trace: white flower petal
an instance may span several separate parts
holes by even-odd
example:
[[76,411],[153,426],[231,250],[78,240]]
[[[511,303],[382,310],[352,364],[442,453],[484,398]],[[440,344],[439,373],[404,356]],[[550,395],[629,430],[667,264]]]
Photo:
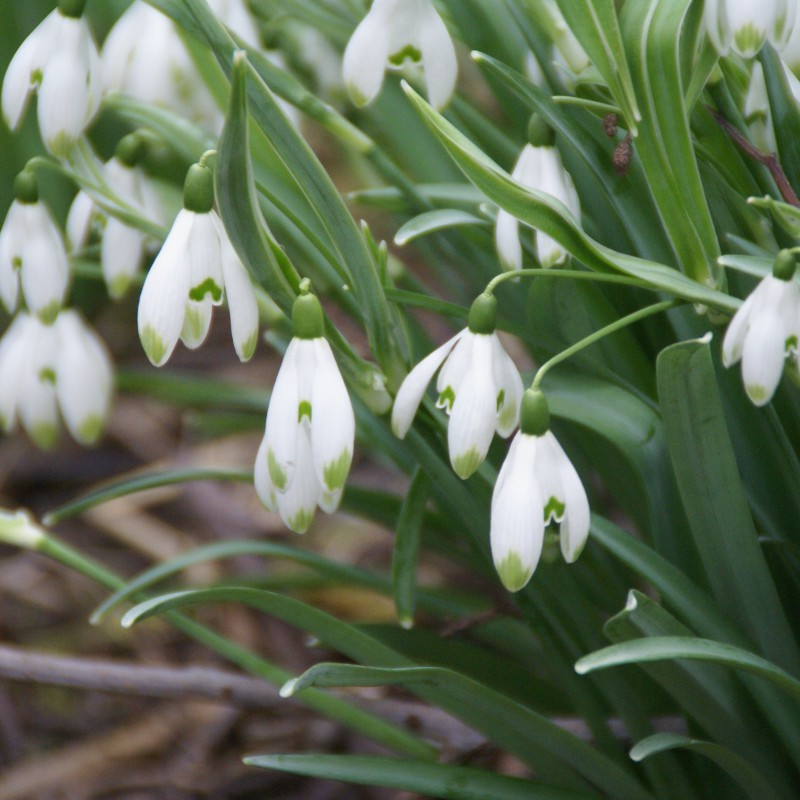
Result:
[[494,434],[497,416],[497,400],[492,367],[492,346],[491,335],[473,334],[472,357],[470,367],[456,395],[448,427],[448,442],[451,464],[458,477],[465,479],[472,475],[484,460]]
[[236,352],[240,360],[244,362],[251,358],[258,342],[259,316],[256,294],[248,271],[237,255],[225,231],[221,221],[217,218],[217,226],[220,240],[222,272],[230,317],[232,338]]
[[186,212],[192,215],[192,226],[188,244],[188,256],[191,266],[191,272],[189,296],[192,300],[199,302],[205,298],[209,299],[213,305],[221,305],[223,294],[223,282],[220,241],[214,212],[204,213]]
[[[387,0],[376,0],[373,6],[355,30],[346,47],[343,59],[343,72],[344,80],[351,98],[356,105],[363,106],[375,99],[380,91],[383,82],[387,59],[390,55],[391,20],[387,17],[392,8],[387,8]],[[393,0],[388,0],[389,7],[393,4]]]
[[427,356],[414,367],[405,378],[398,391],[392,409],[391,424],[392,430],[398,438],[404,438],[410,427],[426,389],[436,371],[448,355],[456,342],[460,339],[465,331],[461,331]]
[[151,362],[156,366],[162,366],[171,355],[182,331],[190,277],[187,257],[189,236],[191,232],[191,218],[182,210],[178,215],[159,254],[153,263],[143,285],[138,308],[138,330],[143,347]]
[[109,413],[113,375],[111,360],[105,347],[97,335],[83,322],[75,311],[68,310],[61,313],[55,323],[58,340],[58,353],[56,363],[56,392],[60,409],[65,422],[73,438],[85,445],[93,444],[100,436]]
[[24,245],[29,238],[28,216],[25,205],[16,200],[12,202],[0,233],[0,298],[8,311],[12,313],[17,309],[18,301],[20,280],[19,275]]
[[186,347],[190,349],[196,349],[202,345],[206,338],[210,329],[213,307],[210,298],[206,297],[200,302],[190,300],[185,303],[183,326],[179,337]]
[[70,252],[74,253],[82,249],[88,241],[91,229],[91,225],[95,212],[95,204],[92,198],[85,192],[81,190],[75,195],[68,213],[66,225],[66,234]]
[[29,347],[30,360],[22,376],[20,401],[18,411],[23,427],[37,446],[47,449],[56,444],[59,429],[58,412],[54,381],[57,344],[53,328],[32,317],[29,334],[31,341]]
[[450,100],[455,88],[457,76],[457,64],[456,55],[452,40],[442,19],[428,0],[417,0],[418,16],[419,44],[422,55],[428,98],[433,108],[440,109]]
[[261,502],[267,510],[274,513],[277,512],[277,502],[276,493],[270,475],[268,464],[268,444],[266,436],[264,436],[259,447],[255,461],[254,472],[254,484],[256,492]]
[[24,310],[16,316],[0,341],[0,426],[7,432],[11,432],[16,426],[18,408],[20,403],[23,377],[32,362],[32,356],[30,351],[32,319]]
[[314,466],[319,483],[327,493],[340,492],[348,475],[353,455],[355,432],[355,420],[351,401],[328,342],[323,338],[312,339],[315,351],[315,363],[312,388],[311,441]]
[[497,417],[496,430],[499,435],[506,438],[511,434],[518,424],[521,399],[524,389],[522,379],[516,366],[505,350],[496,333],[492,335],[492,349],[493,371],[495,386],[498,393],[498,399],[502,397],[497,410]]
[[495,225],[495,244],[500,262],[504,270],[508,271],[521,269],[523,262],[523,252],[519,237],[519,221],[507,211],[499,209]]
[[729,324],[722,345],[722,359],[725,367],[730,367],[741,359],[743,346],[750,322],[750,316],[754,308],[759,302],[760,291],[763,285],[763,281],[745,300],[736,312]]
[[41,202],[29,204],[25,210],[28,217],[29,237],[24,246],[20,276],[22,291],[29,309],[44,320],[52,320],[64,301],[70,278],[69,263],[61,234],[48,210]]
[[101,247],[101,269],[111,299],[119,299],[125,294],[138,270],[142,259],[144,243],[144,235],[138,230],[126,225],[113,217],[108,219],[103,235]]
[[279,512],[285,524],[296,533],[304,533],[312,522],[322,491],[316,476],[313,461],[311,441],[308,421],[305,417],[298,430],[296,453],[297,461],[293,479],[286,492],[279,492],[276,497]]
[[518,591],[526,585],[537,566],[543,546],[544,528],[542,504],[536,484],[532,481],[535,459],[535,449],[531,437],[519,432],[503,465],[494,490],[492,502],[490,540],[494,564],[503,583],[510,592]]
[[472,357],[475,335],[468,329],[464,329],[461,333],[460,338],[453,347],[442,367],[437,378],[436,388],[440,395],[437,401],[437,407],[445,408],[449,414],[452,408],[452,404],[472,363]]

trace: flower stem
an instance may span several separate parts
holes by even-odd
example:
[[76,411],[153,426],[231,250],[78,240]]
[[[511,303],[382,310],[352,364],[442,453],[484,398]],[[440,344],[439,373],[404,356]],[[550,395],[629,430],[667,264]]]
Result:
[[566,349],[547,361],[539,368],[531,385],[531,389],[538,389],[545,375],[551,368],[605,337],[649,316],[660,313],[685,303],[681,300],[669,300],[645,307],[622,318],[598,330]]
[[610,283],[648,289],[653,289],[650,285],[639,279],[629,276],[578,270],[557,269],[540,267],[515,270],[502,273],[494,277],[486,286],[485,293],[491,295],[497,286],[505,281],[521,277],[556,277]]

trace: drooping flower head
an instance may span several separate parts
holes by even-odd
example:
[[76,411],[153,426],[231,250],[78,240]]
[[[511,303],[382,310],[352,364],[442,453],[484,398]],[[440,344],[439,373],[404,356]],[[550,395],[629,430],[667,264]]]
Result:
[[588,500],[582,483],[575,469],[549,428],[549,413],[546,399],[540,391],[529,388],[522,397],[519,428],[499,473],[492,496],[490,531],[491,547],[494,563],[503,584],[510,592],[518,591],[528,583],[540,559],[544,542],[546,526],[552,522],[558,523],[560,548],[565,561],[572,563],[580,556],[588,537],[590,517]]
[[138,327],[140,339],[147,356],[155,366],[161,366],[169,359],[179,338],[188,347],[194,349],[203,343],[210,327],[213,306],[220,305],[226,294],[230,312],[232,336],[237,354],[242,361],[248,360],[254,352],[258,335],[258,311],[256,298],[249,274],[237,255],[213,206],[213,174],[205,164],[195,164],[189,169],[184,189],[184,207],[178,214],[160,252],[150,269],[143,286],[138,309]]
[[407,60],[419,64],[424,68],[428,99],[435,108],[441,108],[448,102],[454,90],[457,74],[457,65],[454,47],[446,27],[430,0],[375,0],[370,10],[353,34],[344,53],[343,70],[345,82],[352,99],[359,106],[366,105],[374,100],[380,92],[386,68],[400,68]]
[[720,55],[726,55],[731,49],[743,58],[750,58],[756,55],[766,40],[780,50],[786,43],[790,35],[795,19],[797,5],[796,0],[705,0],[704,9],[704,23],[709,37]]
[[[107,216],[86,192],[80,190],[73,201],[67,219],[66,230],[71,252],[79,251],[88,242],[93,222],[98,221],[102,226],[101,255],[100,260],[103,277],[110,296],[117,300],[126,293],[141,263],[148,235],[112,216]],[[162,204],[152,183],[139,164],[145,151],[142,137],[135,133],[123,137],[118,144],[114,157],[104,165],[104,178],[118,198],[144,217],[161,222],[164,216]]]
[[785,250],[778,254],[772,272],[765,277],[739,308],[728,326],[723,342],[722,351],[723,364],[728,368],[741,360],[743,383],[749,398],[756,406],[763,406],[771,400],[782,375],[786,357],[791,355],[798,359],[798,343],[800,339],[800,288],[795,281],[796,261],[793,253]]
[[19,419],[32,440],[43,449],[53,446],[58,438],[59,411],[72,437],[81,444],[90,445],[98,440],[109,413],[113,384],[113,369],[107,350],[99,338],[74,310],[61,311],[53,324],[47,324],[23,311],[18,314],[0,341],[0,423],[6,432],[13,431]]
[[[511,174],[512,178],[527,188],[546,193],[561,202],[574,217],[580,219],[580,202],[571,177],[563,166],[559,152],[554,144],[554,132],[535,115],[529,127],[530,143],[523,148]],[[523,258],[519,235],[519,220],[501,208],[498,212],[495,228],[495,244],[501,264],[508,270],[521,269]],[[561,245],[544,233],[535,231],[535,241],[538,261],[544,268],[565,262],[568,254]]]
[[86,0],[59,0],[57,9],[47,16],[22,44],[10,62],[2,86],[2,107],[4,118],[11,129],[15,130],[23,117],[32,93],[38,91],[38,121],[43,140],[49,152],[59,157],[67,154],[98,111],[102,95],[102,86],[98,51],[83,13]]
[[448,426],[448,445],[451,463],[455,472],[464,480],[473,474],[485,458],[495,431],[507,438],[516,426],[523,387],[519,373],[496,335],[496,301],[493,295],[481,294],[471,308],[468,327],[431,353],[412,369],[401,385],[394,402],[391,419],[392,431],[402,439],[409,429],[429,382],[438,369],[437,387],[439,394],[437,406],[445,409],[450,418]]
[[273,388],[266,420],[265,434],[257,455],[254,477],[255,487],[261,501],[268,510],[278,512],[286,525],[296,533],[305,533],[312,521],[317,507],[330,514],[338,507],[353,456],[355,429],[355,419],[348,393],[324,333],[323,313],[318,300],[310,291],[309,281],[304,281],[293,308],[294,337],[289,344]]
[[69,283],[70,273],[66,250],[61,232],[49,211],[39,197],[37,179],[31,171],[25,170],[17,176],[14,185],[14,199],[0,231],[0,298],[8,311],[13,314],[23,300],[29,310],[45,321],[52,321],[63,304]]

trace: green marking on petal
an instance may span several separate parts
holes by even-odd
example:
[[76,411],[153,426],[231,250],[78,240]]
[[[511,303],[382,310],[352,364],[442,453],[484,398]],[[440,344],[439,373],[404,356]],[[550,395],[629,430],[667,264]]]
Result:
[[314,518],[315,508],[309,509],[300,509],[293,517],[284,520],[289,528],[296,533],[302,534],[306,532],[310,526]]
[[750,384],[746,388],[747,393],[752,402],[757,405],[762,405],[766,403],[770,397],[770,393],[765,386]]
[[452,460],[452,466],[457,475],[462,479],[466,479],[474,473],[480,465],[482,461],[481,456],[474,447],[460,454]]
[[558,560],[560,553],[560,534],[559,527],[555,524],[551,524],[545,529],[541,559],[545,563],[553,563]]
[[182,337],[185,342],[187,339],[191,342],[198,342],[204,337],[206,330],[206,319],[204,313],[197,308],[187,305],[182,332]]
[[422,59],[421,51],[412,44],[406,45],[400,50],[389,56],[388,60],[391,65],[395,67],[401,67],[406,60],[407,59],[415,63],[420,63]]
[[452,386],[447,386],[440,394],[436,404],[440,408],[445,408],[448,414],[452,411],[452,407],[456,396]]
[[76,432],[76,438],[82,445],[90,445],[96,443],[102,433],[104,425],[104,419],[100,416],[95,414],[88,417],[83,421]]
[[365,106],[370,102],[370,98],[363,94],[358,87],[353,83],[349,83],[347,86],[351,99],[356,106],[361,107]]
[[212,278],[208,277],[200,284],[190,289],[189,294],[189,299],[199,302],[203,300],[206,295],[210,295],[213,303],[220,303],[222,296],[222,289]]
[[499,413],[504,403],[505,399],[505,390],[501,389],[497,396],[496,405],[496,409],[498,413]]
[[312,418],[312,407],[309,402],[304,400],[299,403],[298,408],[298,422],[301,422],[304,416],[308,417],[310,422]]
[[52,449],[57,443],[59,434],[57,426],[51,423],[38,423],[28,432],[33,441],[39,448],[47,450]]
[[533,572],[524,566],[520,556],[516,551],[511,551],[500,564],[495,565],[501,581],[506,589],[511,592],[516,592],[523,588],[528,582]]
[[498,428],[507,429],[514,423],[516,415],[516,409],[513,403],[508,403],[499,410],[498,419]]
[[61,158],[69,154],[75,142],[74,138],[64,130],[58,132],[54,138],[48,142],[50,152],[57,157]]
[[544,518],[545,522],[555,519],[558,521],[562,521],[565,510],[565,504],[559,501],[555,496],[551,496],[544,509]]
[[114,300],[119,300],[125,295],[130,286],[132,281],[130,276],[125,274],[119,274],[114,277],[107,286],[109,296]]
[[54,301],[37,312],[38,318],[43,322],[48,325],[53,323],[57,317],[62,307],[60,301]]
[[41,69],[37,68],[32,70],[30,75],[31,83],[37,86],[41,84],[43,78],[43,74]]
[[272,449],[268,448],[267,460],[270,478],[275,488],[280,491],[285,490],[288,476],[286,472],[278,462]]
[[241,354],[240,357],[242,361],[247,361],[254,355],[258,340],[258,330],[256,329],[248,339],[244,343],[240,350]]
[[736,51],[743,53],[754,53],[761,49],[765,38],[765,31],[757,27],[752,23],[747,23],[736,31],[733,38]]
[[153,327],[148,325],[144,327],[141,333],[140,338],[143,348],[150,361],[157,366],[162,362],[167,352],[167,344],[156,331]]
[[55,386],[56,380],[56,374],[54,370],[50,367],[45,367],[40,370],[38,377],[42,383],[49,383]]
[[790,352],[796,350],[798,345],[798,337],[795,335],[791,335],[786,339],[785,344],[785,349]]
[[16,255],[12,257],[12,269],[18,271],[22,268],[22,260],[20,256]]
[[325,485],[328,491],[335,492],[343,486],[346,480],[351,465],[352,455],[347,449],[344,449],[338,458],[325,464],[323,468],[323,477]]

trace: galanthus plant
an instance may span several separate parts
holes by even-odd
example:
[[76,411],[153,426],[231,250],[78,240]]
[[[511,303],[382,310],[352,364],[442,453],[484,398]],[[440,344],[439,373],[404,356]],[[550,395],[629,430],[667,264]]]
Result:
[[[316,796],[329,780],[367,787],[357,796],[568,800],[793,800],[800,795],[800,189],[797,0],[286,0],[137,0],[131,4],[33,0],[8,5],[3,22],[3,225],[0,231],[0,542],[27,552],[0,573],[0,586],[26,614],[8,613],[0,676],[170,698],[169,735],[147,742],[148,790],[170,793],[176,762],[163,742],[181,740],[202,777],[180,783],[211,797]],[[101,775],[67,788],[52,778],[98,747],[82,714],[15,713],[16,689],[3,704],[4,771],[38,781],[30,796],[96,796]],[[103,620],[92,636],[56,640],[82,660],[55,669],[46,614],[68,616],[70,633]],[[93,612],[91,590],[54,596],[70,569],[112,592]],[[19,726],[43,769],[13,765]],[[194,697],[245,707],[247,714],[198,713]],[[103,764],[129,781],[132,767],[117,747]],[[114,648],[115,664],[86,665],[84,649]],[[202,644],[229,669],[195,668]],[[25,645],[26,675],[11,663],[14,639]],[[41,594],[38,579],[44,557],[58,562]],[[152,652],[169,665],[119,664]],[[135,624],[159,615],[174,634]],[[233,346],[212,317],[229,315]]]

